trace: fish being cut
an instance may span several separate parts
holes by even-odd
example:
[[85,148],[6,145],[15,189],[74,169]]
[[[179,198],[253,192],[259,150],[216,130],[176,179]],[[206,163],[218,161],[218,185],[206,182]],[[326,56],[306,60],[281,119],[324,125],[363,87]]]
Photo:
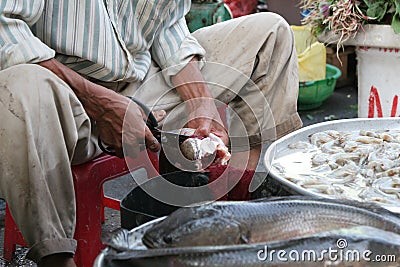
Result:
[[230,159],[231,155],[228,149],[220,138],[211,132],[208,137],[203,138],[195,137],[191,137],[185,140],[180,146],[181,151],[184,156],[188,159],[194,162],[197,170],[201,170],[207,167],[211,164],[216,165],[220,164],[222,165],[226,165]]
[[359,225],[369,226],[395,233],[400,235],[400,218],[386,210],[375,205],[363,204],[357,202],[328,199],[312,199],[296,196],[297,197],[275,198],[277,199],[266,201],[228,202],[219,202],[193,207],[181,208],[174,212],[164,220],[154,226],[145,233],[142,240],[145,245],[150,248],[227,245],[246,244],[284,240],[295,237]]

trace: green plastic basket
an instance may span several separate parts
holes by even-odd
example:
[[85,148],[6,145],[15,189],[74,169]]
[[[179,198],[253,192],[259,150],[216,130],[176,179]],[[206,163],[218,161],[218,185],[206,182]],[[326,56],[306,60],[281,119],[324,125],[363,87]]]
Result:
[[299,92],[297,104],[298,104],[298,110],[307,110],[314,109],[322,105],[325,100],[332,94],[335,88],[337,80],[342,74],[339,68],[329,64],[326,64],[326,79],[322,80],[303,82],[299,82]]

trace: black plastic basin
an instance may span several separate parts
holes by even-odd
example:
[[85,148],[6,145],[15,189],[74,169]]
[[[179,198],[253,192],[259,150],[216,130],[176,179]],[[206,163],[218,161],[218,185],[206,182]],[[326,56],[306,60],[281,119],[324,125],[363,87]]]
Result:
[[[193,187],[205,185],[208,183],[208,175],[204,173],[198,173],[178,171],[176,172],[170,173],[150,179],[140,186],[135,187],[121,202],[120,210],[121,220],[121,227],[129,230],[151,220],[168,215],[179,207],[164,203],[152,197],[143,190],[143,188],[154,190],[165,190],[160,183],[160,179],[165,179],[174,184],[186,187]],[[198,202],[198,198],[195,196],[187,196],[193,204],[194,203]]]
[[[159,201],[146,193],[142,187],[149,188],[153,190],[165,190],[160,182],[160,179],[165,179],[173,183],[181,186],[190,187],[205,185],[208,183],[208,173],[199,173],[176,171],[153,178],[144,183],[141,187],[134,188],[121,202],[121,227],[129,230],[151,220],[168,215],[180,207],[170,205]],[[261,184],[251,195],[252,199],[266,198],[276,196],[287,196],[293,194],[276,181],[268,176],[266,172],[255,172],[254,180]],[[195,203],[200,202],[199,199],[209,198],[211,201],[212,197],[211,191],[209,196],[198,196],[189,194],[184,196],[179,196],[190,200],[191,203]]]

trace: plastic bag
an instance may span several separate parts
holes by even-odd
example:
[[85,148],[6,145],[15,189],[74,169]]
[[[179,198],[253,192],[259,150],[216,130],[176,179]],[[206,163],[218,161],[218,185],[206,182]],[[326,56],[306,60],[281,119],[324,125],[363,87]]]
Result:
[[295,40],[295,45],[298,58],[299,74],[299,80],[302,82],[307,81],[311,81],[322,80],[326,78],[326,48],[324,44],[317,41],[317,39],[311,34],[311,30],[304,26],[291,26],[294,34]]

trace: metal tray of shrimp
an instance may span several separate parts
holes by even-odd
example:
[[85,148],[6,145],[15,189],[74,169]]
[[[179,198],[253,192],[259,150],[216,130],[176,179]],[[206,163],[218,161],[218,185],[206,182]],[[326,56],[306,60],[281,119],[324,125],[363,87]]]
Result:
[[351,199],[380,205],[393,212],[400,214],[400,118],[355,118],[324,122],[308,126],[293,132],[274,142],[267,150],[263,160],[270,176],[278,182],[288,191],[295,194],[329,198]]

